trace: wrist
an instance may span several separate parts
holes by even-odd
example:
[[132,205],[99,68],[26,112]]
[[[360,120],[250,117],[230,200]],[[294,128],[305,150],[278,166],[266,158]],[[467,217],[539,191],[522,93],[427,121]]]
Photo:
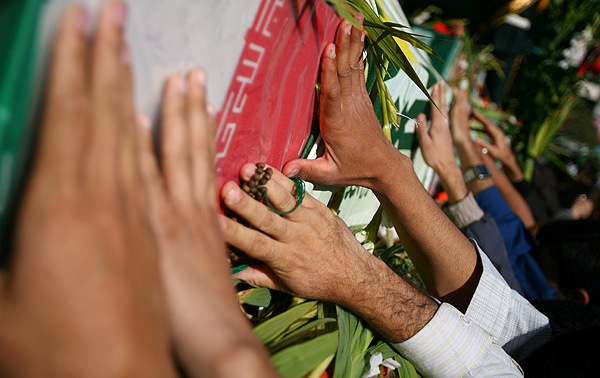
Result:
[[448,196],[448,200],[449,204],[453,204],[465,198],[468,192],[466,185],[463,179],[463,173],[459,167],[455,165],[452,169],[448,169],[442,172],[438,173],[441,182]]
[[514,157],[512,157],[512,158],[502,163],[503,165],[503,169],[508,178],[513,182],[518,182],[523,180],[523,174]]
[[365,186],[377,193],[387,193],[392,188],[398,186],[398,178],[407,179],[415,178],[418,182],[411,160],[406,156],[397,150],[396,149],[394,155],[390,154],[387,158],[383,159],[371,180],[365,184]]
[[[361,285],[354,285],[357,289],[351,299],[341,305],[365,321],[377,332],[390,342],[401,342],[407,340],[421,330],[433,317],[437,311],[438,305],[435,301],[409,284],[389,268],[382,260],[370,255],[372,259],[368,265],[369,273],[364,280],[357,280]],[[362,270],[367,272],[367,267]]]

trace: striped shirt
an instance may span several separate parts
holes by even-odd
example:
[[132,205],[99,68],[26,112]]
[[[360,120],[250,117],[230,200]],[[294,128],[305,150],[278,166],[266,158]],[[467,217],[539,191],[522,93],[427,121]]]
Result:
[[476,377],[523,376],[522,370],[512,357],[519,359],[523,358],[550,340],[551,332],[548,318],[535,309],[532,305],[515,291],[511,289],[479,247],[474,242],[483,264],[483,274],[465,315],[449,304],[443,302],[434,316],[428,324],[410,339],[394,345],[411,362],[420,373],[429,377]]

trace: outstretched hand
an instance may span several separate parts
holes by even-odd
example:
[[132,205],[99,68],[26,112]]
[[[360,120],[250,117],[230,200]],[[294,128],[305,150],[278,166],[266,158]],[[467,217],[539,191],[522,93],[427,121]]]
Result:
[[133,103],[131,70],[123,34],[127,10],[122,0],[105,1],[98,19],[92,47],[87,35],[88,15],[82,7],[73,6],[64,14],[54,45],[37,152],[32,173],[27,184],[23,204],[19,210],[12,261],[0,298],[0,340],[3,353],[0,359],[0,374],[8,376],[150,376],[167,377],[175,374],[170,358],[166,315],[159,271],[159,264],[147,212],[147,194],[141,182],[136,139],[136,120]]
[[[388,154],[397,152],[393,145],[386,139],[374,111],[365,83],[363,56],[364,40],[364,33],[345,20],[339,25],[335,44],[330,44],[326,49],[321,62],[320,129],[325,146],[324,155],[313,160],[298,159],[288,162],[282,170],[287,176],[295,176],[325,185],[359,185],[369,187],[371,180],[376,179],[376,175],[384,169]],[[364,17],[360,14],[356,19],[362,23]]]
[[[263,261],[266,265],[257,265],[238,273],[236,277],[257,285],[285,291],[299,297],[336,303],[347,308],[365,321],[384,337],[391,341],[403,341],[411,337],[425,325],[435,313],[437,306],[433,300],[405,282],[382,261],[364,250],[344,223],[324,205],[308,194],[297,209],[287,215],[279,215],[241,190],[235,182],[229,182],[224,186],[221,194],[227,207],[248,221],[255,229],[244,226],[225,217],[221,217],[226,241],[245,252],[252,258]],[[295,183],[274,169],[272,179],[266,184],[269,201],[279,212],[291,211],[296,205],[296,200],[292,192]],[[246,164],[241,171],[241,178],[246,181],[255,173],[256,167],[252,164]]]
[[489,119],[477,111],[472,111],[472,117],[484,126],[485,133],[491,138],[491,143],[479,138],[474,142],[480,150],[485,149],[493,159],[500,161],[502,163],[504,170],[507,175],[513,182],[517,182],[523,179],[523,174],[519,166],[510,146],[506,140],[506,136],[502,129],[496,125]]
[[429,132],[427,130],[427,119],[425,115],[421,113],[417,118],[418,124],[417,133],[422,154],[425,161],[438,175],[448,195],[450,204],[452,204],[460,200],[466,196],[468,191],[464,182],[462,173],[455,159],[446,103],[445,88],[445,84],[441,82],[433,86],[431,94],[433,101],[439,105],[439,110],[432,108],[431,113],[431,124]]
[[[256,229],[248,228],[226,217],[221,217],[226,241],[255,259],[263,261],[267,266],[254,266],[237,274],[237,277],[257,285],[284,291],[302,297],[340,303],[345,303],[351,299],[346,289],[348,280],[355,280],[362,275],[362,268],[369,260],[369,255],[357,241],[346,225],[323,204],[311,196],[307,194],[299,207],[289,215],[278,215],[263,204],[251,198],[234,182],[228,182],[223,188],[221,194],[225,204],[228,208],[249,222]],[[280,211],[289,211],[295,206],[296,200],[292,193],[295,183],[279,172],[273,169],[273,176],[266,185],[269,201]],[[246,164],[241,171],[241,180],[249,180],[255,172],[256,168],[255,164]]]
[[417,120],[418,124],[417,131],[420,146],[425,162],[440,175],[443,175],[447,170],[456,168],[457,166],[454,156],[453,148],[446,105],[445,87],[443,82],[439,82],[433,86],[431,93],[432,98],[435,103],[439,105],[440,110],[432,108],[430,115],[431,119],[431,125],[428,133],[427,128],[427,117],[422,113],[418,115]]
[[450,111],[451,127],[451,133],[453,141],[455,145],[467,144],[471,144],[470,126],[471,108],[467,92],[459,88],[453,87],[454,102]]
[[214,141],[216,112],[206,101],[206,74],[202,69],[192,70],[186,77],[175,75],[168,80],[163,96],[161,135],[161,170],[156,160],[149,126],[141,129],[141,139],[144,183],[150,194],[149,206],[152,224],[160,254],[161,270],[168,307],[171,334],[176,354],[189,377],[211,376],[230,377],[243,368],[250,377],[269,377],[275,375],[266,351],[255,336],[241,310],[231,282],[224,244],[217,217],[217,195],[214,165],[215,147]]

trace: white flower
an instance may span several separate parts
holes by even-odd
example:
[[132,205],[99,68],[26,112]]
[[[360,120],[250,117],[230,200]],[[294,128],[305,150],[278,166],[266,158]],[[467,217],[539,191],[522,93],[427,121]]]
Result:
[[370,368],[368,372],[363,375],[363,378],[370,378],[377,377],[380,373],[380,366],[386,367],[392,370],[398,369],[401,365],[396,361],[392,358],[387,358],[389,359],[383,360],[383,355],[379,352],[374,354],[370,357],[369,364],[370,362]]
[[563,51],[563,55],[564,59],[559,62],[558,64],[560,68],[565,69],[569,67],[579,67],[582,63],[586,56],[587,52],[587,46],[592,39],[593,35],[590,27],[589,26],[581,32],[576,34],[570,41],[570,47]]

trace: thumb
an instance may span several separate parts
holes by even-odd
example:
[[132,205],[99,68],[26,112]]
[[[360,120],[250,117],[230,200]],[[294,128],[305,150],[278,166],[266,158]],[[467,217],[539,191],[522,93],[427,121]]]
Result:
[[239,279],[247,282],[253,285],[260,287],[265,287],[270,289],[281,290],[276,283],[278,281],[275,273],[271,269],[266,266],[251,266],[244,270],[237,273],[233,275],[233,278]]
[[285,164],[282,171],[287,177],[296,177],[323,185],[331,185],[335,184],[335,173],[337,169],[334,162],[326,157],[320,157],[315,159],[295,159]]

